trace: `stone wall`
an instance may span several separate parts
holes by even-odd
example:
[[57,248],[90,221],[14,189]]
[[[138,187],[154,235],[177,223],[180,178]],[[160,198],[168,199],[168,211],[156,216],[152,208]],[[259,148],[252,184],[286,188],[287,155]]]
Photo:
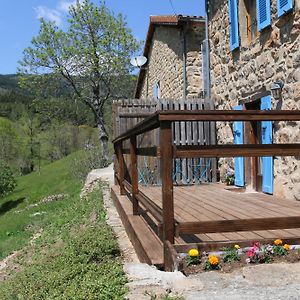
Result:
[[[270,91],[271,84],[275,81],[282,80],[285,84],[280,96],[272,99],[273,109],[300,109],[300,0],[296,0],[294,11],[282,18],[278,19],[276,5],[277,1],[272,0],[272,27],[266,29],[252,41],[247,43],[243,38],[241,47],[230,53],[228,0],[216,0],[211,2],[209,16],[209,29],[211,58],[211,73],[212,95],[216,109],[230,109],[234,106],[249,101],[257,92]],[[287,198],[300,200],[300,164],[300,157],[275,157],[274,162],[274,194]],[[276,122],[274,126],[274,143],[284,143],[300,142],[300,122]],[[220,143],[233,143],[232,129],[229,124],[219,124],[217,136]],[[222,165],[225,160],[220,160]]]
[[[160,87],[160,98],[167,99],[182,99],[184,90],[183,69],[183,57],[182,34],[181,29],[173,26],[156,26],[148,56],[148,68],[142,86],[141,98],[151,98],[153,97],[153,88],[159,81]],[[199,98],[203,89],[202,84],[202,57],[200,51],[205,32],[204,25],[194,25],[190,24],[186,30],[186,65],[187,83],[186,92],[187,98]],[[148,83],[148,97],[147,96],[147,81]]]

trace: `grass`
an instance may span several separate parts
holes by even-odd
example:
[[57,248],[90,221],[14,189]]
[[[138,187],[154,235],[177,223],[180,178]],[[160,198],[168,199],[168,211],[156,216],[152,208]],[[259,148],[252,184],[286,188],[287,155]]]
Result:
[[[72,161],[79,155],[75,153],[63,159],[43,167],[40,173],[34,172],[28,175],[18,178],[18,185],[14,193],[0,199],[0,259],[5,257],[13,251],[21,249],[29,240],[35,231],[44,226],[52,222],[53,215],[56,211],[64,208],[66,202],[55,201],[49,205],[40,205],[36,208],[26,209],[29,205],[37,203],[47,196],[57,194],[67,194],[70,199],[79,194],[81,187],[80,181],[74,178],[69,172]],[[46,211],[46,214],[34,217],[32,215],[39,211]],[[17,211],[25,209],[22,213],[17,213]]]
[[[41,176],[36,173],[25,176],[19,179],[18,191],[1,200],[1,207],[11,200],[13,204],[18,199],[26,198],[13,205],[2,214],[0,220],[1,234],[3,230],[8,233],[1,235],[1,255],[5,256],[15,250],[23,248],[17,260],[22,270],[11,275],[9,279],[1,283],[0,288],[1,299],[122,299],[126,290],[125,286],[126,278],[123,272],[118,246],[115,238],[110,228],[105,224],[106,216],[101,199],[99,190],[91,193],[87,199],[83,200],[79,197],[81,186],[80,181],[71,177],[68,170],[76,154],[44,167],[41,171]],[[69,194],[64,199],[39,205],[28,209],[29,204],[37,203],[44,197],[58,193]],[[29,246],[28,242],[33,234],[41,228],[43,229],[42,236],[36,240],[34,246]],[[46,212],[33,218],[33,214],[41,211]],[[90,215],[97,215],[96,220]],[[15,211],[25,209],[19,213]]]

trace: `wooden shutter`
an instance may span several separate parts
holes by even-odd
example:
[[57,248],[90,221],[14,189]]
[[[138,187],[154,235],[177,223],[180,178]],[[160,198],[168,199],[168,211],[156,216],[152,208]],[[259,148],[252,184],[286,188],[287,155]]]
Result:
[[280,17],[288,12],[293,9],[293,4],[294,4],[293,2],[295,1],[291,0],[277,0],[277,7],[278,13],[278,17]]
[[232,51],[237,48],[239,47],[239,37],[238,18],[238,7],[237,0],[229,0],[229,11],[230,31],[230,50]]
[[257,0],[257,21],[258,31],[260,31],[267,27],[271,25],[271,5],[270,0]]
[[[235,157],[234,159],[235,179],[235,185],[238,186],[242,187],[245,185],[244,178],[244,157]],[[233,125],[234,133],[234,144],[243,144],[244,142],[244,129],[243,122],[241,121],[235,121]],[[243,110],[243,105],[239,105],[234,107],[234,110]]]
[[[262,157],[262,191],[266,193],[272,194],[273,192],[273,157]],[[273,138],[272,122],[270,121],[262,121],[261,125],[262,133],[262,144],[272,144]],[[271,96],[269,95],[270,96],[266,96],[261,99],[261,110],[271,110],[272,105],[271,100]]]

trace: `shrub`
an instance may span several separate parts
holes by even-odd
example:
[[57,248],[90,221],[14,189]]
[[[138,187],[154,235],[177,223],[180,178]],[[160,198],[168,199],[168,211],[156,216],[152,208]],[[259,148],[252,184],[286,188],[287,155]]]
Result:
[[71,171],[75,178],[79,179],[84,182],[89,172],[94,169],[98,169],[108,166],[107,161],[104,160],[101,154],[101,148],[97,147],[92,147],[92,148],[82,151],[78,157],[73,162]]
[[2,161],[0,159],[0,197],[1,197],[11,192],[15,189],[16,185],[16,181],[14,177],[13,173],[9,166]]

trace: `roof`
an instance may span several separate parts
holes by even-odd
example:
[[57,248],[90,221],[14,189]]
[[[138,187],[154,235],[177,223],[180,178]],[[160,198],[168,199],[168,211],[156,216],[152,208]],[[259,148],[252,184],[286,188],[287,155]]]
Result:
[[[204,24],[205,22],[205,18],[201,16],[194,16],[172,15],[162,15],[160,16],[150,16],[150,21],[146,39],[144,47],[143,56],[148,57],[149,52],[153,37],[156,25],[157,26],[175,26],[180,27],[184,24],[188,22],[191,23],[200,23]],[[135,91],[135,98],[139,98],[140,94],[141,86],[145,77],[146,72],[145,68],[141,68],[139,74],[137,83]]]

